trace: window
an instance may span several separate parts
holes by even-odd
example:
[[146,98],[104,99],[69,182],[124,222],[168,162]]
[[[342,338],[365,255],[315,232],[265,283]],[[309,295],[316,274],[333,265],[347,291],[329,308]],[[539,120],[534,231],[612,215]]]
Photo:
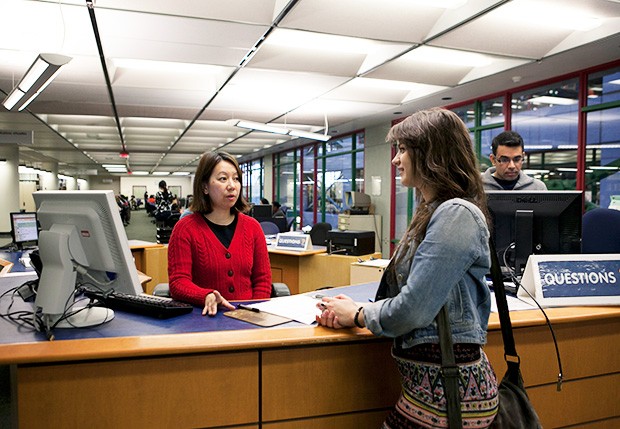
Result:
[[338,227],[338,214],[344,212],[347,208],[344,203],[344,192],[355,190],[364,192],[364,156],[363,152],[364,142],[364,136],[361,132],[325,142],[319,147],[318,168],[322,174],[317,177],[317,220],[330,223],[334,229]]
[[300,172],[298,155],[300,150],[297,149],[276,155],[276,161],[274,164],[275,177],[277,177],[275,201],[278,201],[282,206],[286,206],[287,210],[287,215],[294,216],[299,212],[299,207],[297,195],[298,186],[300,182],[299,177]]
[[620,68],[615,68],[615,69],[594,73],[591,74],[588,79],[588,91],[587,106],[595,106],[607,103],[620,102]]
[[263,182],[263,158],[251,161],[239,165],[242,172],[243,180],[243,193],[249,203],[259,203],[264,191]]
[[276,197],[282,205],[288,205],[287,217],[294,218],[300,214],[301,227],[325,221],[331,223],[335,229],[338,224],[338,214],[344,210],[344,192],[350,190],[364,191],[364,133],[356,133],[321,143],[314,143],[286,152],[274,154],[274,173],[276,192]]
[[588,79],[588,106],[584,109],[587,113],[586,160],[585,178],[586,204],[587,209],[595,207],[609,207],[612,196],[620,196],[620,68],[617,68],[591,74]]
[[576,78],[516,93],[512,97],[512,128],[522,136],[525,144],[526,159],[523,165],[523,171],[544,181],[549,189],[576,189],[577,139],[577,131],[579,106],[578,101],[579,86],[578,79]]
[[303,210],[302,219],[302,225],[312,225],[317,222],[314,209],[317,199],[315,199],[317,188],[317,178],[322,176],[322,169],[317,168],[315,153],[317,149],[317,145],[311,145],[303,148],[302,151],[303,154],[302,159],[302,194],[301,209]]

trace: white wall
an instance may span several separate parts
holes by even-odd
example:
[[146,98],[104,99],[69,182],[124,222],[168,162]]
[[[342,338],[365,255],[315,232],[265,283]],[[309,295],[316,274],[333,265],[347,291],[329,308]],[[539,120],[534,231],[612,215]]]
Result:
[[17,144],[2,144],[0,147],[0,158],[7,159],[5,163],[0,164],[0,197],[2,201],[0,204],[0,232],[8,232],[11,230],[9,213],[19,211],[19,175],[18,171],[19,155]]
[[[168,186],[181,186],[181,195],[178,197],[184,197],[189,194],[193,194],[193,175],[189,176],[138,176],[124,177],[120,178],[120,184],[119,189],[121,194],[128,196],[134,195],[133,191],[133,186],[146,186],[148,195],[155,195],[159,189],[158,185],[161,180],[165,180]],[[135,195],[138,198],[143,198],[143,195]]]
[[[371,196],[371,201],[374,208],[374,213],[382,216],[382,223],[381,240],[382,254],[384,258],[389,258],[390,245],[389,240],[390,225],[391,163],[391,145],[385,142],[385,138],[390,128],[390,124],[382,124],[365,129],[365,158],[364,167],[365,192]],[[380,191],[380,195],[372,195],[373,188],[372,181],[373,176],[380,177],[381,181]]]
[[57,167],[49,173],[48,172],[44,172],[39,175],[39,181],[41,190],[58,190],[59,186],[58,173]]
[[104,176],[106,177],[98,176],[88,176],[89,190],[112,190],[116,196],[120,193],[120,177],[116,176]]
[[30,181],[19,181],[20,205],[20,210],[24,210],[28,212],[36,211],[36,205],[35,207],[34,197],[31,195],[37,190],[36,187],[37,186],[36,182]]

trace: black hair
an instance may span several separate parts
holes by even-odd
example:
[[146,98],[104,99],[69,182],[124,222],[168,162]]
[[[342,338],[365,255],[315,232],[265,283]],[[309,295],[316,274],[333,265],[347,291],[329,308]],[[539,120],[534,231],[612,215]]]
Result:
[[521,136],[517,132],[513,131],[504,131],[495,137],[492,141],[491,147],[493,155],[496,155],[498,146],[502,146],[515,147],[519,146],[524,150],[524,142]]

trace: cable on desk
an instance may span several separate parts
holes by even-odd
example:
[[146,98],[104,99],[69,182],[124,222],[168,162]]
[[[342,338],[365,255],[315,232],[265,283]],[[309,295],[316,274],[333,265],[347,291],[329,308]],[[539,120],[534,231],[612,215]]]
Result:
[[545,319],[547,325],[550,331],[553,341],[555,349],[557,362],[558,362],[558,372],[559,370],[556,386],[558,392],[562,390],[563,374],[563,370],[559,348],[555,333],[552,325],[544,309],[528,290],[522,286],[519,279],[515,276],[513,271],[512,279],[518,290],[520,289],[524,290],[527,294],[534,302],[542,313]]
[[33,312],[26,310],[20,310],[12,311],[12,307],[15,302],[16,297],[22,298],[19,292],[19,288],[23,286],[23,285],[5,291],[0,297],[0,300],[6,298],[10,298],[10,302],[7,308],[6,312],[0,313],[0,317],[22,328],[32,330],[36,330],[36,323],[32,316],[33,316]]

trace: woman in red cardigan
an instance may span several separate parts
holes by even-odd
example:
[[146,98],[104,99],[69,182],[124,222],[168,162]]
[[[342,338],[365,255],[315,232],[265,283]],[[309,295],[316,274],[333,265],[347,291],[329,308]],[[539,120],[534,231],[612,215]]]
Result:
[[226,152],[208,152],[203,155],[197,167],[193,188],[194,197],[190,209],[193,214],[182,217],[174,227],[168,246],[168,270],[171,296],[175,299],[204,307],[202,314],[215,315],[219,306],[228,309],[234,309],[229,300],[269,299],[271,292],[271,270],[265,237],[259,222],[243,213],[249,208],[241,194],[242,184],[242,174],[236,159]]

